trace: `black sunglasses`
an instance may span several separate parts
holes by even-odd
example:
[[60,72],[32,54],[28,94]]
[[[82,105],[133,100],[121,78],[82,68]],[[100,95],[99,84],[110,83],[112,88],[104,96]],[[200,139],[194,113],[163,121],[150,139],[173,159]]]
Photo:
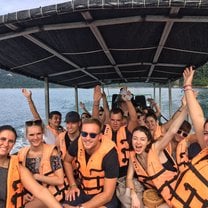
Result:
[[181,132],[183,137],[187,137],[188,135],[188,133],[184,132],[184,131],[179,129],[177,132],[177,134],[181,135]]
[[85,116],[80,117],[83,119],[90,118],[90,116],[87,115]]
[[81,136],[83,137],[87,137],[89,135],[91,139],[92,137],[93,139],[99,134],[95,133],[90,133],[83,131],[81,131]]
[[25,124],[27,127],[30,126],[42,126],[42,120],[29,120],[31,121],[26,121]]

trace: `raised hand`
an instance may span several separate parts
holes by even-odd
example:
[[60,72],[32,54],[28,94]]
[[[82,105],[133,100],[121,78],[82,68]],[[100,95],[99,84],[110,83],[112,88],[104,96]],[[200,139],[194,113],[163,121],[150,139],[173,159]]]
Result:
[[190,85],[191,87],[193,79],[193,78],[195,71],[191,65],[190,67],[186,67],[183,73],[184,82],[184,86],[186,86]]
[[32,95],[32,92],[31,91],[24,88],[22,90],[22,94],[28,99],[30,99]]
[[85,108],[85,104],[82,102],[80,102],[80,108],[83,109]]
[[127,87],[123,87],[121,94],[122,100],[126,101],[130,101],[132,97],[132,95],[130,91],[126,89],[128,88]]
[[100,85],[96,85],[98,86],[95,86],[94,91],[94,97],[93,95],[94,102],[98,102],[99,104],[101,97],[102,99],[102,94]]

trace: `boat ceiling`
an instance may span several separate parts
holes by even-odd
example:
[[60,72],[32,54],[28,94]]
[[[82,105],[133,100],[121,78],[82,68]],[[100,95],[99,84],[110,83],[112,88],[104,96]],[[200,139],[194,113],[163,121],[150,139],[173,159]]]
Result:
[[185,66],[190,65],[195,65],[197,69],[208,61],[208,0],[75,0],[63,3],[27,10],[15,12],[0,16],[0,68],[41,80],[48,80],[49,82],[71,87],[84,88],[91,88],[98,84],[103,85],[122,83],[140,82],[166,84],[180,78]]

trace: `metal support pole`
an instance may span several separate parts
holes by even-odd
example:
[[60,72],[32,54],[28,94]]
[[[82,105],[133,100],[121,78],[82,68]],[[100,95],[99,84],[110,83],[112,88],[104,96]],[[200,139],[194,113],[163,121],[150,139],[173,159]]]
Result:
[[45,113],[46,121],[48,121],[49,117],[50,106],[49,103],[49,86],[48,77],[45,77],[44,80],[44,87],[45,93],[44,91],[45,97]]
[[162,108],[161,95],[161,86],[159,86],[159,106],[161,110],[162,113]]
[[172,114],[172,88],[170,80],[169,82],[168,90],[169,98],[169,118],[171,118]]
[[79,107],[78,101],[79,103],[78,98],[78,89],[79,88],[75,87],[75,107],[77,112],[79,113],[79,108],[78,105]]
[[155,82],[153,85],[153,98],[155,101],[156,95],[156,91]]

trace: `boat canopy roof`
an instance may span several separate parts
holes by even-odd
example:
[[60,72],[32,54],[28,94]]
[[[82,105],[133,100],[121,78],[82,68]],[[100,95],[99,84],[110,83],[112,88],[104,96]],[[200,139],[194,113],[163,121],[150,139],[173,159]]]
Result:
[[195,65],[197,69],[208,61],[208,0],[75,0],[63,3],[27,10],[19,11],[0,16],[0,68],[41,80],[47,79],[49,82],[71,87],[84,88],[91,88],[98,84],[105,85],[120,83],[143,82],[165,84],[176,80],[181,77],[185,66],[190,65]]

